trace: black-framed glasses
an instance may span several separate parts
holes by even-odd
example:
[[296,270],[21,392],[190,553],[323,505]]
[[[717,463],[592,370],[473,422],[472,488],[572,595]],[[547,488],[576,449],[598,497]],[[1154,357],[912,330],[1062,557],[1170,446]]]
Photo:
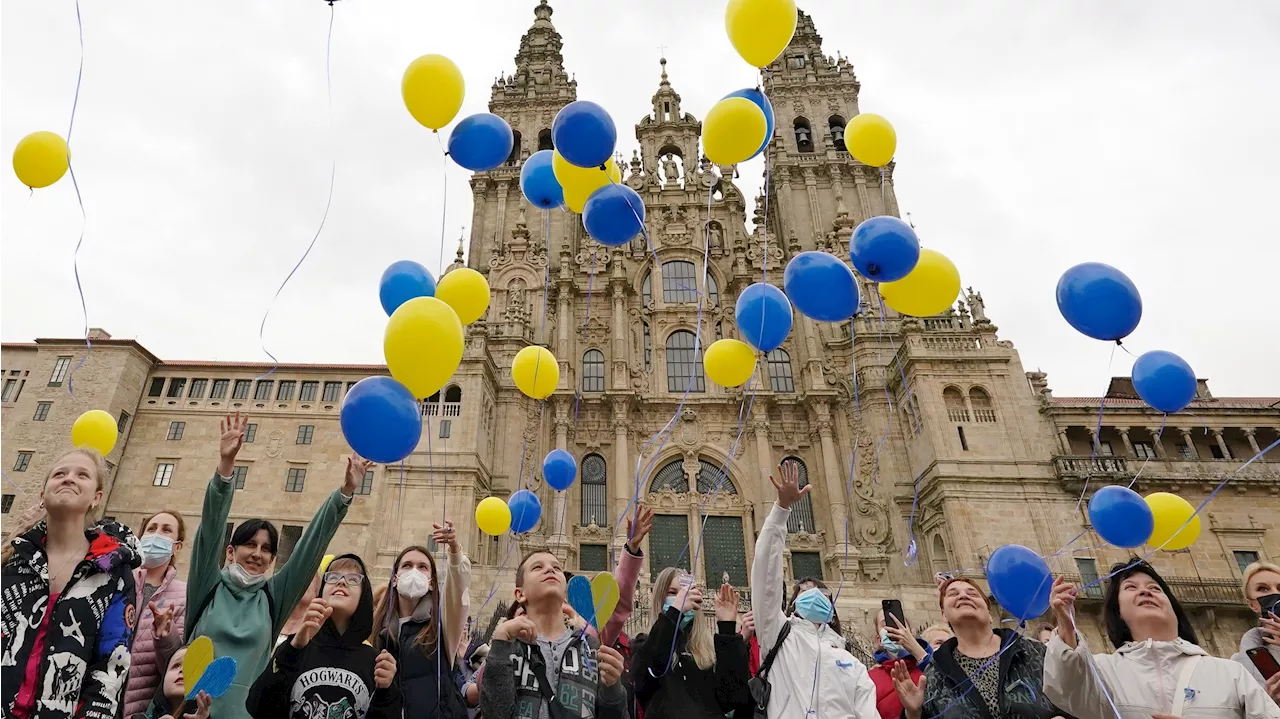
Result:
[[348,587],[355,587],[360,585],[363,579],[363,575],[359,573],[327,572],[323,574],[323,582],[326,584],[344,584]]

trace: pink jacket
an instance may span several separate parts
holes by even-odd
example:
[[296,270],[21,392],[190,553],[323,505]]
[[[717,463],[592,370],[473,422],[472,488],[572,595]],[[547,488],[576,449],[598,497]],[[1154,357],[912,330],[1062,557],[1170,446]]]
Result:
[[164,608],[176,607],[172,630],[166,639],[156,639],[153,632],[153,614],[143,602],[143,591],[146,575],[146,568],[135,569],[137,621],[131,653],[131,662],[128,681],[126,686],[124,716],[146,712],[161,681],[164,669],[173,653],[183,642],[186,602],[186,583],[178,579],[176,571],[171,563],[151,600],[158,605],[164,601]]
[[613,613],[606,623],[600,638],[602,645],[612,646],[621,633],[625,624],[632,614],[635,589],[640,569],[643,563],[643,555],[633,555],[625,545],[613,574],[619,588],[618,602]]

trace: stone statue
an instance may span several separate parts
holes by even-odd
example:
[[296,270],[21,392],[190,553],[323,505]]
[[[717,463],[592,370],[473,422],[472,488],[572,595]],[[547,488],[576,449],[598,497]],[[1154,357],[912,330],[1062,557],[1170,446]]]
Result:
[[708,228],[708,241],[710,249],[723,249],[723,232],[719,224],[715,222],[710,222]]
[[667,153],[661,160],[664,179],[664,184],[674,184],[678,183],[679,175],[677,164],[672,153]]
[[966,297],[968,300],[972,317],[974,322],[987,322],[989,321],[985,313],[985,308],[984,301],[980,293],[974,291],[972,287],[966,288]]

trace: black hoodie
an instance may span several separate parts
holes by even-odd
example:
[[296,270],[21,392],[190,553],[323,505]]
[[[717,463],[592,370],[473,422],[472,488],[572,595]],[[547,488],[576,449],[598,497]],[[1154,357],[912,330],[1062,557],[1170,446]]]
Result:
[[259,676],[252,686],[245,706],[255,719],[312,719],[316,717],[333,717],[343,719],[400,719],[401,705],[398,682],[394,680],[387,689],[375,688],[374,669],[378,652],[365,642],[373,630],[373,592],[363,561],[355,554],[344,554],[332,560],[352,559],[359,564],[363,575],[359,603],[346,631],[340,635],[332,619],[327,620],[308,644],[301,650],[292,647],[291,636],[277,647],[270,667]]

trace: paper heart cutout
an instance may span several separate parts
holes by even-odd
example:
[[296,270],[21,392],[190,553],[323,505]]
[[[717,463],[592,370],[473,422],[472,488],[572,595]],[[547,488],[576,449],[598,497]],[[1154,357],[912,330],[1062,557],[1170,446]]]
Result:
[[237,672],[237,662],[233,657],[225,656],[216,659],[207,665],[202,675],[188,693],[187,699],[193,699],[201,690],[213,698],[217,698],[226,692],[232,683]]
[[576,575],[569,582],[567,588],[567,600],[572,608],[590,625],[595,625],[596,614],[591,582],[584,575]]
[[183,678],[186,685],[193,686],[199,681],[209,665],[214,659],[214,647],[212,641],[206,636],[199,636],[190,643],[183,661]]
[[591,587],[597,631],[601,630],[613,614],[618,603],[620,594],[619,585],[611,573],[601,572],[591,580]]

